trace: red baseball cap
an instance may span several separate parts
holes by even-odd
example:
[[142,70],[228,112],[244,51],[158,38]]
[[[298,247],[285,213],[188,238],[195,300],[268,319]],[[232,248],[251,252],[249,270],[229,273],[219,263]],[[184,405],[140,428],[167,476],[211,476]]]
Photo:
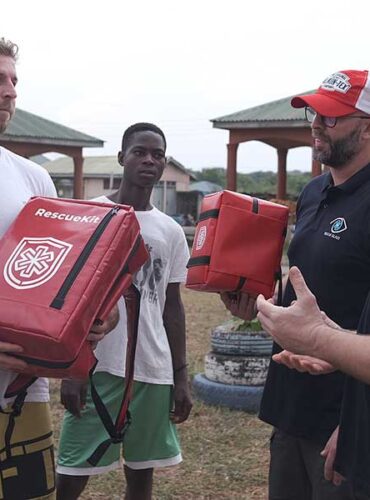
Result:
[[315,93],[306,95],[292,97],[291,104],[294,108],[311,107],[318,113],[324,116],[333,117],[345,116],[353,113],[357,110],[370,114],[370,82],[368,70],[361,71],[357,70],[345,70],[334,73],[325,79]]

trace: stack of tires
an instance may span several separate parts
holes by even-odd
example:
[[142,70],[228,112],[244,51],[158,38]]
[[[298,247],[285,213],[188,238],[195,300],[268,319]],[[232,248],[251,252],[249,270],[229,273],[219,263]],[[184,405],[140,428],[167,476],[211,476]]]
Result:
[[254,413],[258,411],[269,364],[272,347],[272,340],[264,331],[231,331],[222,325],[211,332],[211,345],[212,349],[205,357],[205,374],[197,374],[193,380],[193,386],[196,396],[207,404],[222,406]]

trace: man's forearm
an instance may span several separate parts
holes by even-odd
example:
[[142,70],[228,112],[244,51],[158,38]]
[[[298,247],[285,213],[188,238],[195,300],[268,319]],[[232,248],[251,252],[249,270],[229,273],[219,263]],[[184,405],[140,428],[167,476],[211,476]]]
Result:
[[176,313],[171,315],[164,315],[164,324],[171,352],[174,374],[175,374],[186,366],[186,346],[185,323],[185,315],[182,307],[178,307]]
[[181,297],[179,284],[172,283],[168,285],[166,296],[166,301],[163,314],[163,321],[171,351],[174,374],[183,370],[186,365],[186,339],[185,316],[185,312]]
[[312,353],[307,353],[329,362],[339,370],[348,374],[366,383],[370,384],[370,335],[353,335],[354,332],[334,329],[323,325],[317,333],[316,340],[313,344],[312,349]]
[[174,381],[174,390],[173,394],[174,404],[174,409],[171,416],[171,421],[176,424],[184,422],[188,417],[191,411],[192,405],[187,374],[186,353],[186,343],[185,312],[181,297],[179,284],[173,283],[167,286],[166,301],[163,316],[164,325],[167,335],[172,357]]

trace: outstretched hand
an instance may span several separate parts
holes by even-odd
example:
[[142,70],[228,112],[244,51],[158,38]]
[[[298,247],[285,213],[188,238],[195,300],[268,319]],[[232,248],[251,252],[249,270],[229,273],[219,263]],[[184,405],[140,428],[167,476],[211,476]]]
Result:
[[312,375],[322,375],[331,373],[336,370],[334,366],[327,362],[318,358],[306,355],[296,354],[286,350],[284,350],[272,356],[272,359],[276,362],[285,366],[303,373],[308,373]]
[[271,334],[275,341],[284,348],[292,352],[300,354],[308,354],[312,352],[317,336],[317,328],[326,325],[315,298],[307,286],[301,273],[297,267],[292,267],[289,272],[289,278],[297,296],[297,300],[293,302],[291,306],[287,307],[275,306],[261,295],[257,299],[258,318],[266,331]]

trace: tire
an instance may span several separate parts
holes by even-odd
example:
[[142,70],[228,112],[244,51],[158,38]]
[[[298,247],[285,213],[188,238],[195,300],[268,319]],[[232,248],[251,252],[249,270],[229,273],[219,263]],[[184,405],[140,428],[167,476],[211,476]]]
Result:
[[210,352],[205,357],[205,376],[212,381],[230,385],[259,386],[264,385],[267,375],[270,358],[266,357],[240,356],[232,356],[220,354],[214,352]]
[[203,374],[197,374],[193,379],[193,389],[196,397],[207,404],[215,406],[221,406],[236,410],[240,410],[251,413],[256,413],[258,412],[263,391],[263,386],[250,386],[228,385],[211,381],[206,378]]
[[217,353],[230,355],[253,356],[262,356],[271,357],[273,340],[264,332],[236,332],[224,331],[216,329],[211,334],[211,346],[213,351]]

